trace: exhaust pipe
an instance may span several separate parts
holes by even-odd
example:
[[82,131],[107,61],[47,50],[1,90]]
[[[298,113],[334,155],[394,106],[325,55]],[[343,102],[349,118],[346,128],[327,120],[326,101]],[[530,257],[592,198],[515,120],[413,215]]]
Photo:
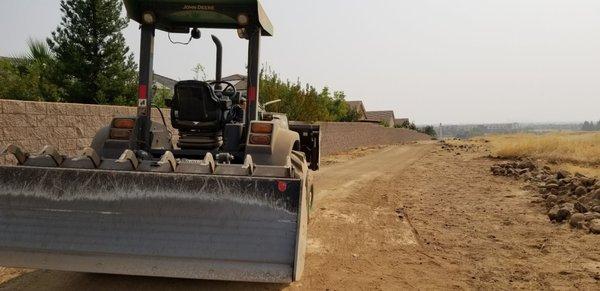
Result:
[[[222,81],[222,45],[221,41],[214,35],[211,35],[212,39],[216,46],[217,51],[216,58],[216,66],[215,81]],[[220,91],[221,88],[220,84],[217,84],[216,89]]]

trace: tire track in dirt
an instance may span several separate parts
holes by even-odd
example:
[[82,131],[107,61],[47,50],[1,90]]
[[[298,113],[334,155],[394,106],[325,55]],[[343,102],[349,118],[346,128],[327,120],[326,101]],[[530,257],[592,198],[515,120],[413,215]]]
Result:
[[[345,163],[331,166],[320,173],[318,178],[319,192],[314,220],[309,227],[309,242],[306,271],[303,280],[290,286],[291,290],[307,289],[311,290],[327,288],[333,290],[415,288],[408,282],[399,280],[401,273],[398,268],[403,263],[398,261],[398,257],[412,257],[416,260],[414,264],[427,261],[431,266],[440,268],[441,264],[429,257],[422,249],[417,230],[412,227],[408,215],[402,208],[395,195],[396,176],[406,170],[410,166],[432,152],[436,146],[430,142],[410,145],[388,147],[376,153],[355,159]],[[348,181],[343,184],[338,181]]]

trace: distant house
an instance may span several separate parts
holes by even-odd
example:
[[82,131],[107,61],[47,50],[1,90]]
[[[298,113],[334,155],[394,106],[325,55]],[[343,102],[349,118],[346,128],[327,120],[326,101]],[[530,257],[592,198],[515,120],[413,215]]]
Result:
[[230,83],[235,86],[236,91],[242,93],[240,94],[245,95],[247,91],[247,77],[244,75],[239,74],[236,74],[225,77],[221,79]]
[[346,101],[346,102],[348,106],[351,110],[355,110],[359,115],[359,120],[365,120],[367,119],[366,112],[364,105],[362,101]]
[[406,123],[409,123],[410,122],[409,118],[397,118],[396,120],[395,118],[395,122],[394,120],[395,125],[402,125]]
[[168,89],[172,92],[174,92],[174,89],[175,85],[178,81],[158,74],[154,74],[154,80],[153,85],[158,88],[161,89]]
[[389,127],[394,127],[395,123],[395,119],[394,112],[392,111],[367,111],[366,113],[367,121],[377,122],[383,124],[387,125]]
[[237,81],[245,80],[247,79],[246,75],[238,74],[232,74],[234,75],[227,76],[222,78],[223,81],[231,82],[232,84]]
[[[230,76],[224,77],[221,80],[229,82],[235,87],[238,92],[246,92],[247,88],[247,79],[245,75],[235,74]],[[179,81],[163,76],[164,75],[154,74],[154,85],[159,88],[165,88],[174,91],[174,86]],[[212,79],[207,82],[213,81]]]

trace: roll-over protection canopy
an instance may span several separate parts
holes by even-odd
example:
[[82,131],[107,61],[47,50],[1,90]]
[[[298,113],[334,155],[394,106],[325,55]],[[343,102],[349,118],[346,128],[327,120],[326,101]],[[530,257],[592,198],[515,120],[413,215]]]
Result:
[[154,22],[157,29],[169,32],[176,32],[183,33],[188,32],[190,28],[209,28],[238,29],[253,26],[261,27],[263,36],[273,36],[273,27],[259,0],[124,0],[125,5],[129,17],[139,23],[144,23],[143,13],[151,13],[154,18]]

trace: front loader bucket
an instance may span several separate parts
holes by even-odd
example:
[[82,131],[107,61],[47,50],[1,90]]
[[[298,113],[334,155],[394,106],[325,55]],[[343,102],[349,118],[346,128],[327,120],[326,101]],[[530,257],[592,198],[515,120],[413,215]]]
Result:
[[252,177],[176,174],[32,167],[2,167],[0,169],[0,265],[6,266],[88,272],[201,279],[284,283],[293,281],[301,271],[295,268],[303,258],[304,239],[301,231],[302,183],[297,179],[262,178]]

